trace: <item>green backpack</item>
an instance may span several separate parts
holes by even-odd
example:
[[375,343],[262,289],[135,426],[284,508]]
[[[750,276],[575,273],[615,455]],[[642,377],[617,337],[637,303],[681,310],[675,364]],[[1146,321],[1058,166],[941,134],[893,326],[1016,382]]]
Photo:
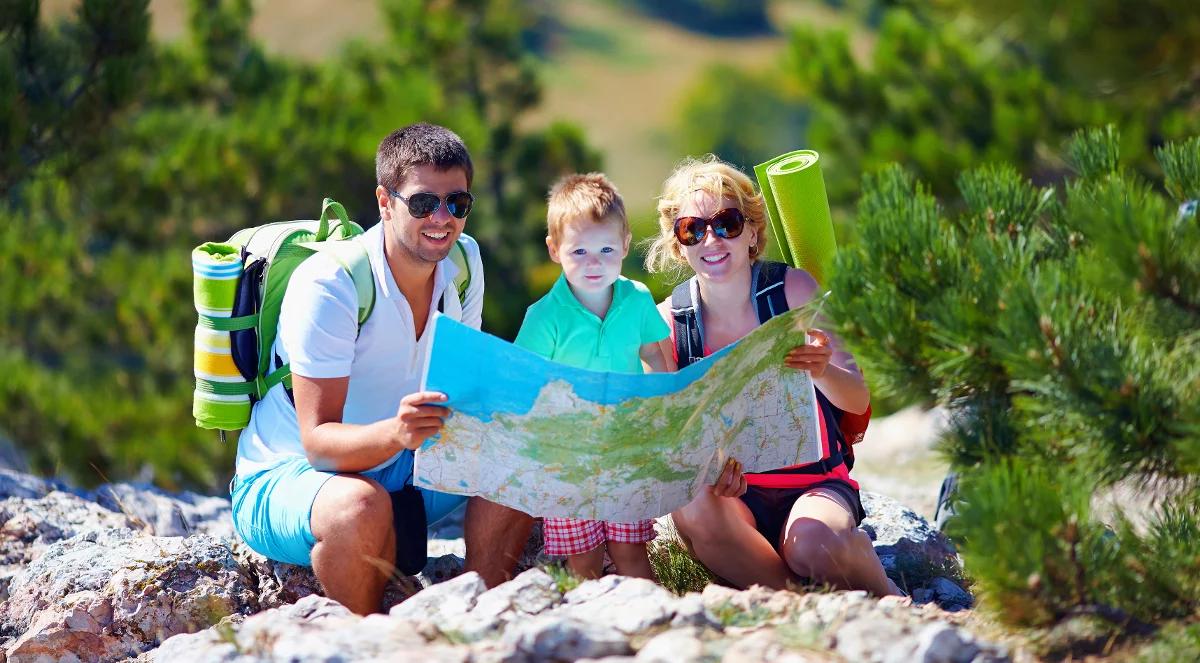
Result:
[[[199,317],[195,334],[193,415],[198,427],[226,432],[242,429],[248,424],[253,403],[263,398],[271,388],[280,383],[291,389],[290,365],[273,366],[273,346],[277,336],[280,309],[290,277],[301,262],[318,252],[330,255],[351,277],[358,296],[358,325],[360,330],[375,306],[375,285],[365,245],[357,241],[346,241],[363,234],[363,228],[349,219],[344,206],[326,197],[319,220],[277,222],[240,230],[224,243],[211,242],[199,245],[192,253],[194,280],[194,302]],[[460,270],[454,284],[461,304],[472,276],[461,239],[451,257]]]

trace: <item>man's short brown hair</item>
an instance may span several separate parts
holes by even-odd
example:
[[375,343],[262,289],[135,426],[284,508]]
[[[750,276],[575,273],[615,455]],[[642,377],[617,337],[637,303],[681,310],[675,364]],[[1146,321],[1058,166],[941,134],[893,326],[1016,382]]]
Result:
[[631,233],[623,200],[612,182],[602,173],[569,174],[559,179],[552,187],[548,196],[547,226],[549,240],[557,246],[567,223],[584,217],[598,223],[615,220],[620,223],[623,235],[628,238]]
[[463,168],[469,188],[473,179],[473,165],[466,147],[460,137],[452,131],[441,126],[425,123],[416,123],[397,130],[388,135],[379,145],[376,157],[376,168],[377,184],[393,192],[398,191],[409,174],[419,166],[430,165],[439,171],[447,171],[456,168]]

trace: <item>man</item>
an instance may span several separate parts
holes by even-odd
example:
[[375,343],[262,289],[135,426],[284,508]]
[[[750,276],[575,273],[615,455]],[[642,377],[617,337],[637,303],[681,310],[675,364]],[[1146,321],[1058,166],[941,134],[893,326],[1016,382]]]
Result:
[[[377,611],[397,554],[396,523],[409,525],[400,531],[400,545],[425,535],[425,522],[433,523],[462,503],[465,497],[412,488],[413,451],[443,427],[445,394],[418,391],[429,340],[425,332],[435,309],[478,329],[481,323],[483,295],[482,266],[477,243],[462,233],[474,199],[469,192],[473,174],[472,160],[459,136],[444,128],[422,123],[400,129],[383,140],[376,155],[377,200],[381,222],[357,239],[366,247],[376,291],[374,311],[359,329],[354,281],[331,257],[317,253],[294,272],[283,301],[274,351],[279,365],[291,364],[292,393],[277,385],[255,407],[249,424],[240,437],[232,496],[235,530],[253,549],[275,560],[311,566],[328,595],[360,615]],[[519,549],[519,531],[495,531],[486,505],[468,515],[468,533],[479,564],[491,583],[503,580],[505,564],[487,559],[491,550]],[[473,277],[461,303],[452,281],[458,269],[448,256],[461,237]]]

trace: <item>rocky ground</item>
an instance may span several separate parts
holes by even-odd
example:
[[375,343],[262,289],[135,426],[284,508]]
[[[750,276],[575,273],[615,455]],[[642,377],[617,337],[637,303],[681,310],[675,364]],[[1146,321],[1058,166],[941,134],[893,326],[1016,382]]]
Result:
[[[1013,658],[1006,648],[973,631],[972,596],[961,586],[959,562],[950,544],[919,515],[895,500],[867,491],[863,498],[870,518],[864,523],[889,574],[912,593],[912,602],[872,598],[861,592],[735,590],[717,585],[680,597],[648,581],[612,576],[580,584],[547,570],[538,535],[531,540],[517,578],[489,591],[475,574],[462,574],[461,512],[432,528],[429,563],[420,575],[393,581],[385,598],[386,614],[359,618],[325,597],[309,569],[271,562],[245,547],[232,532],[228,499],[186,493],[171,494],[143,484],[109,484],[89,493],[12,470],[0,470],[0,663],[59,661],[339,661],[362,660],[501,661],[633,660],[644,661],[999,661]],[[923,484],[912,482],[912,496],[936,490],[937,471],[928,471]],[[865,455],[866,475],[895,449]],[[934,429],[909,422],[902,428],[912,437]],[[667,518],[660,523],[660,536],[674,536]]]

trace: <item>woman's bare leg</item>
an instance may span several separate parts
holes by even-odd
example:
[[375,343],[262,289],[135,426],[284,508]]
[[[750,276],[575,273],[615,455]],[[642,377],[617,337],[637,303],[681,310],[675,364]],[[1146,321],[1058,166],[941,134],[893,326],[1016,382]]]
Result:
[[796,578],[773,547],[755,528],[755,521],[748,507],[738,498],[717,497],[704,491],[690,503],[672,514],[675,525],[685,544],[706,567],[719,576],[740,587],[758,584],[783,590]]
[[856,526],[853,508],[840,493],[833,489],[817,488],[801,496],[792,507],[784,532],[781,550],[788,567],[796,574],[843,589],[863,589],[880,596],[899,594],[899,590],[887,576],[867,534]]

